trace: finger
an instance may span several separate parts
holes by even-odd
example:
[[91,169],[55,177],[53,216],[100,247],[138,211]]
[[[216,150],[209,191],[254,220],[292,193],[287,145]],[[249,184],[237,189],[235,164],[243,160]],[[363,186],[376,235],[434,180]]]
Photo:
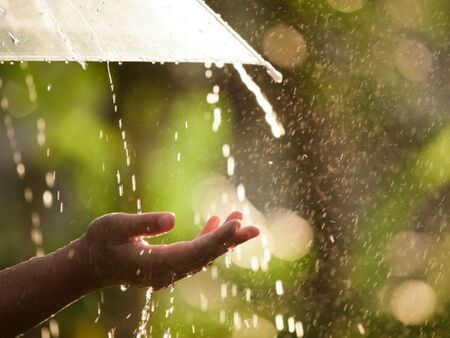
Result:
[[237,230],[233,237],[229,242],[228,245],[228,249],[232,248],[249,240],[253,238],[258,236],[260,232],[259,229],[253,226],[247,226]]
[[226,245],[234,236],[240,225],[239,221],[234,220],[227,223],[212,232],[199,237],[192,241],[172,244],[165,247],[159,252],[164,256],[164,260],[177,275],[187,273],[202,267],[216,258],[223,253],[227,251]]
[[239,211],[233,211],[233,212],[229,214],[229,215],[225,221],[225,223],[234,219],[238,220],[242,220],[243,218],[243,214]]
[[165,233],[173,229],[175,224],[175,216],[173,213],[165,212],[153,212],[149,213],[136,214],[118,213],[112,213],[104,216],[95,221],[101,223],[101,227],[103,227],[103,233],[113,240],[123,241],[140,236],[153,236]]
[[231,221],[214,231],[189,242],[180,242],[168,245],[154,245],[150,246],[135,244],[135,248],[125,254],[121,254],[120,257],[128,257],[123,265],[130,268],[130,276],[137,279],[139,284],[146,285],[151,285],[157,288],[168,285],[170,283],[202,269],[218,257],[232,248],[258,235],[260,231],[255,227],[251,226],[240,228],[239,221]]
[[202,230],[200,234],[200,236],[204,235],[211,232],[215,230],[219,227],[220,223],[220,218],[217,216],[212,216],[205,225]]

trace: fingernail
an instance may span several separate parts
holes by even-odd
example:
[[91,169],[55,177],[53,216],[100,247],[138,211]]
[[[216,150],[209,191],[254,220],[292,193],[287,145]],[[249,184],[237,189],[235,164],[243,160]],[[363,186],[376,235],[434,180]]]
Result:
[[175,221],[175,215],[172,213],[164,213],[166,214],[162,214],[158,219],[158,223],[159,227],[163,229],[170,228],[172,227]]

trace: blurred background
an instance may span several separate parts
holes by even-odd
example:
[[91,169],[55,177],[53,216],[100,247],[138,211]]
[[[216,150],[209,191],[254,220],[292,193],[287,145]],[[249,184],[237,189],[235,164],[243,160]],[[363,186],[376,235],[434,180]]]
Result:
[[[6,63],[0,66],[1,126],[0,135],[0,269],[52,251],[83,234],[94,217],[113,211],[170,210],[178,214],[176,231],[151,243],[191,239],[197,235],[209,214],[225,215],[234,208],[243,209],[247,222],[259,225],[262,235],[196,275],[152,296],[149,303],[148,337],[447,337],[450,329],[450,15],[450,3],[446,0],[333,0],[225,1],[211,0],[206,2],[285,75],[283,84],[274,84],[262,68],[246,67],[274,107],[287,133],[276,139],[264,119],[264,114],[231,65],[199,64],[110,64],[115,92],[112,96],[106,63],[89,64],[86,70],[76,63]],[[146,300],[144,289],[115,287],[88,295],[24,337],[132,337],[137,330]]]

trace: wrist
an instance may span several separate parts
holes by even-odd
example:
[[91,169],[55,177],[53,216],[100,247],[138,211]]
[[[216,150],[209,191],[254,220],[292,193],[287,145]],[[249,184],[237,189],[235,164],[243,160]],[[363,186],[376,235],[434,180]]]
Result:
[[92,258],[92,250],[87,239],[85,235],[84,235],[79,238],[75,240],[65,247],[65,253],[67,261],[67,264],[71,264],[74,268],[77,275],[77,280],[81,280],[88,293],[102,287],[102,284],[95,272],[95,263]]

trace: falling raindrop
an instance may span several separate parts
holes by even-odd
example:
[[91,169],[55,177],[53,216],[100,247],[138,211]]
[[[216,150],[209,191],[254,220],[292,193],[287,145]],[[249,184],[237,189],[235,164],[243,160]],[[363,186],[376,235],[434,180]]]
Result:
[[275,318],[275,324],[278,331],[283,331],[284,329],[284,325],[283,316],[281,314],[277,314]]
[[46,208],[51,208],[53,204],[53,194],[48,190],[43,193],[43,203]]

